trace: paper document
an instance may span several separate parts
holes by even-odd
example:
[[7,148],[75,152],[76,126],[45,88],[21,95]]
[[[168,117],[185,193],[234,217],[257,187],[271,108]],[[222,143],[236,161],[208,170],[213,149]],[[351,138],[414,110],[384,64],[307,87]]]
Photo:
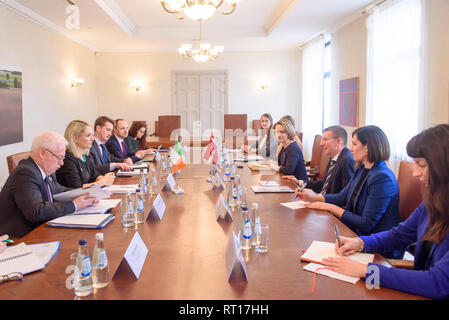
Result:
[[259,183],[263,186],[273,187],[274,186],[279,186],[279,184],[275,181],[260,181]]
[[257,171],[263,171],[267,170],[268,171],[272,171],[272,169],[265,164],[259,164],[252,162],[254,163],[248,163],[248,167],[252,170]]
[[[322,269],[317,271],[318,274],[324,275],[329,277],[332,278],[355,284],[360,278],[348,276],[335,272],[326,269]],[[316,272],[317,269],[322,268],[323,268],[323,265],[318,264],[314,263],[309,263],[302,269],[313,272]]]
[[21,272],[22,274],[26,274],[32,272],[43,269],[45,266],[44,262],[34,254],[32,250],[24,243],[19,244],[11,247],[7,247],[5,251],[0,254],[0,275],[6,275],[10,273],[17,272]]
[[132,193],[136,193],[138,186],[139,185],[136,184],[132,185],[112,185],[105,187],[103,189],[112,194],[125,194],[129,192]]
[[[124,177],[139,176],[140,174],[140,169],[136,169],[134,170],[128,171],[124,171],[120,170],[117,172],[117,176],[120,177]],[[145,175],[148,173],[148,169],[144,169],[143,171]]]
[[283,203],[279,203],[282,205],[289,208],[294,210],[303,208],[307,208],[304,206],[310,202],[301,201],[303,200],[300,200],[296,201]]
[[[311,262],[317,263],[321,263],[324,258],[332,257],[336,258],[341,256],[338,255],[335,250],[335,243],[318,241],[313,241],[311,245],[301,257],[301,260]],[[374,258],[374,254],[370,254],[357,252],[353,254],[345,257],[349,258],[363,264],[367,264],[373,262]]]
[[256,193],[292,193],[295,191],[290,188],[291,187],[285,186],[269,187],[263,186],[251,186],[252,190]]
[[60,247],[60,242],[58,241],[53,241],[55,242],[51,242],[32,244],[26,246],[29,248],[46,266],[48,263],[53,257],[59,249]]
[[97,185],[93,185],[86,188],[80,188],[61,193],[60,193],[53,195],[53,199],[57,201],[71,201],[77,197],[78,197],[84,194],[89,193],[90,196],[99,199],[109,198],[111,194]]
[[109,210],[116,207],[121,201],[121,199],[101,199],[98,204],[86,207],[74,213],[77,214],[94,214],[96,213],[101,214],[105,213]]
[[57,218],[46,223],[52,227],[58,227],[81,228],[102,228],[113,219],[114,219],[114,215],[110,214],[85,214],[81,215],[73,214]]

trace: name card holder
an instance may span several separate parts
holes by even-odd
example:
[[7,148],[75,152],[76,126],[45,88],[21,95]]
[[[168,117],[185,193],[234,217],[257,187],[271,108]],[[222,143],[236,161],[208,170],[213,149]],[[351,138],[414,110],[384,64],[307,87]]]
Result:
[[146,220],[148,221],[152,220],[161,221],[163,217],[165,212],[166,206],[160,194],[159,193],[153,203],[153,205],[148,215]]
[[223,181],[218,172],[212,178],[212,183],[213,185],[212,190],[219,189],[224,189],[225,187],[224,181]]
[[243,258],[241,251],[240,244],[239,240],[233,230],[233,234],[231,238],[228,243],[226,251],[226,262],[228,281],[233,282],[237,281],[238,282],[243,281],[247,282],[248,280],[246,265]]
[[112,278],[116,278],[120,275],[133,278],[138,281],[148,253],[148,249],[137,231],[136,232],[127,249],[120,263],[114,273]]
[[232,221],[233,221],[233,217],[231,211],[229,207],[225,201],[222,192],[216,204],[216,212],[215,210],[216,216],[216,220],[225,220],[229,219]]
[[167,177],[162,188],[162,192],[163,190],[164,192],[170,190],[174,193],[177,194],[183,194],[184,192],[184,190],[178,186],[171,172]]

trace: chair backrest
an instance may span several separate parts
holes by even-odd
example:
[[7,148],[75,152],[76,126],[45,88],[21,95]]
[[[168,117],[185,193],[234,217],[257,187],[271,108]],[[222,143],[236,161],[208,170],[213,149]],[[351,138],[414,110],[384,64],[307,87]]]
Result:
[[323,153],[321,154],[320,169],[319,178],[320,180],[324,179],[325,174],[327,167],[328,164],[330,159],[330,156],[326,155]]
[[417,178],[413,176],[413,163],[405,161],[401,161],[399,167],[398,175],[399,195],[399,209],[400,221],[406,220],[409,216],[419,205],[423,201],[422,190],[422,185]]
[[9,172],[9,174],[17,167],[20,161],[29,157],[30,156],[30,152],[28,151],[29,152],[24,152],[11,155],[7,157],[7,161]]
[[320,144],[322,135],[316,135],[314,139],[314,144],[313,142],[311,161],[310,166],[311,168],[315,167],[320,166],[321,162],[321,160],[322,148]]
[[296,131],[295,133],[297,137],[298,137],[301,142],[303,141],[303,132]]
[[159,116],[158,117],[158,136],[162,138],[170,138],[170,136],[173,130],[180,129],[181,127],[181,116],[179,115],[161,115]]

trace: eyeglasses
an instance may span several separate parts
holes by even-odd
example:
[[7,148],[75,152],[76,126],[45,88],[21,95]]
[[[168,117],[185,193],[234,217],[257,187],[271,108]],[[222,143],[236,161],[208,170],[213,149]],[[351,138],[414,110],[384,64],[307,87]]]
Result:
[[321,141],[324,143],[330,140],[334,139],[338,139],[338,137],[333,137],[329,138],[321,138]]
[[63,161],[65,158],[65,156],[61,158],[62,157],[59,157],[53,153],[53,152],[48,149],[43,149],[53,155],[58,161],[59,162]]
[[145,133],[146,130],[145,129],[144,129],[137,130],[141,133]]

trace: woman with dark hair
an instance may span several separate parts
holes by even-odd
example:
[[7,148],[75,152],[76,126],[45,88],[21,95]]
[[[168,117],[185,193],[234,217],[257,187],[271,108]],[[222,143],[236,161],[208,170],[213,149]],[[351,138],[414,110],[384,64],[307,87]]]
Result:
[[[414,270],[390,268],[377,264],[371,263],[369,265],[358,263],[346,257],[338,258],[329,258],[322,260],[329,270],[356,277],[377,277],[381,286],[435,299],[449,299],[449,124],[442,124],[426,130],[411,139],[407,145],[407,154],[413,158],[414,166],[413,174],[424,186],[424,200],[418,208],[403,222],[396,227],[388,231],[358,238],[341,237],[342,245],[339,249],[336,244],[336,251],[341,255],[348,255],[358,252],[380,252],[396,250],[401,251],[407,249],[411,244],[416,242]],[[371,275],[374,269],[376,274]]]
[[147,127],[146,122],[142,121],[133,121],[128,135],[124,140],[127,146],[131,153],[135,153],[140,150],[145,150],[145,153],[151,153],[153,150],[147,150],[146,142],[147,132]]
[[[359,165],[348,184],[338,194],[318,194],[309,189],[304,189],[302,193],[297,192],[300,199],[312,202],[306,207],[317,209],[326,210],[333,214],[359,235],[369,235],[377,232],[389,230],[399,224],[399,189],[395,175],[387,166],[385,162],[390,158],[390,148],[388,140],[384,132],[376,126],[366,126],[356,129],[353,133],[351,150],[354,160]],[[389,252],[384,252],[386,258],[398,258],[403,256],[404,250],[396,250]]]
[[253,146],[242,145],[242,150],[247,153],[253,152],[257,152],[261,156],[267,159],[276,159],[276,151],[278,147],[278,144],[272,132],[273,121],[272,116],[268,113],[264,113],[260,119],[260,123],[261,129],[258,135],[259,137],[255,144],[251,145]]

